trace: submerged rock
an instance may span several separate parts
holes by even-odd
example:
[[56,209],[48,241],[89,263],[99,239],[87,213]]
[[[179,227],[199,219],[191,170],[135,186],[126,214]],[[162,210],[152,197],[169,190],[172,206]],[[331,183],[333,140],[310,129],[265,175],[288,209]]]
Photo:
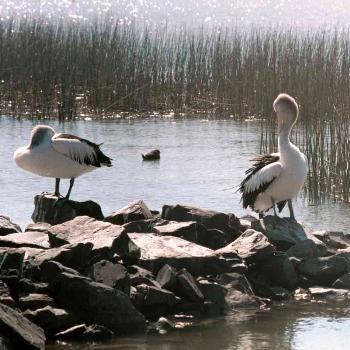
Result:
[[22,232],[20,226],[12,222],[9,217],[8,217],[4,215],[0,215],[0,236],[9,235],[7,234],[16,233]]
[[103,326],[94,324],[90,325],[81,324],[70,328],[58,333],[53,336],[57,339],[64,340],[76,340],[89,342],[98,341],[104,340],[108,338],[112,338],[114,334],[111,330]]
[[54,225],[62,223],[73,219],[78,216],[83,216],[85,215],[94,218],[98,220],[103,220],[104,216],[103,216],[101,208],[98,203],[91,201],[80,202],[69,200],[67,201],[57,202],[57,197],[50,195],[46,194],[43,194],[35,196],[34,201],[35,208],[31,218],[35,222],[42,222]]
[[120,225],[130,222],[134,221],[152,219],[153,215],[145,203],[141,200],[137,200],[118,210],[107,216],[104,220],[113,224]]

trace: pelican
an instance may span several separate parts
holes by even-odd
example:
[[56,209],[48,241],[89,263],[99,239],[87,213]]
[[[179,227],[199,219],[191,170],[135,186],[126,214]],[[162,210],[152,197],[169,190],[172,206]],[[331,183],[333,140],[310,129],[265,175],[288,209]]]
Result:
[[287,94],[283,93],[278,95],[273,104],[273,108],[277,115],[278,127],[278,148],[279,152],[265,155],[261,155],[253,158],[254,164],[246,172],[246,177],[241,183],[239,189],[242,194],[242,200],[244,208],[250,207],[261,215],[272,207],[274,211],[275,218],[277,217],[276,208],[276,203],[280,213],[287,202],[290,214],[290,218],[295,219],[292,203],[292,199],[298,194],[305,181],[308,170],[308,164],[306,156],[293,144],[290,141],[290,133],[298,117],[299,111],[298,105],[294,99]]
[[56,134],[53,128],[45,125],[39,125],[34,127],[31,133],[30,142],[28,146],[22,147],[17,149],[14,154],[14,160],[19,167],[25,170],[38,175],[46,177],[51,177],[56,179],[54,196],[61,197],[59,190],[60,179],[70,179],[70,183],[69,188],[64,200],[69,200],[75,178],[102,166],[112,166],[111,159],[102,152],[99,145],[82,138],[72,135],[60,133]]

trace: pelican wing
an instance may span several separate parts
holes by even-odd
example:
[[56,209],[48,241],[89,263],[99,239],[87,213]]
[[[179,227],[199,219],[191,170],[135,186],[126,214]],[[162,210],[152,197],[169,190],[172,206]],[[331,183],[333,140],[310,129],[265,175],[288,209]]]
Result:
[[254,162],[253,166],[246,171],[246,177],[240,185],[240,190],[242,194],[243,207],[246,208],[249,206],[253,208],[256,199],[259,194],[265,191],[268,187],[281,173],[282,167],[279,161],[280,158],[278,153],[272,153],[274,154],[262,155],[252,159]]
[[60,153],[81,164],[89,166],[99,167],[102,165],[111,166],[111,158],[110,158],[103,154],[98,145],[86,140],[73,135],[65,134],[55,134],[52,139],[52,146],[54,150]]

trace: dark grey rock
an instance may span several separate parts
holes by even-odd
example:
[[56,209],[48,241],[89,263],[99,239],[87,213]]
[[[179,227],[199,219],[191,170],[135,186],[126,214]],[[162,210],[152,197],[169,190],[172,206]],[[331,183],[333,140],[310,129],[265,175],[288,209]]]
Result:
[[128,234],[131,239],[141,250],[141,256],[138,264],[156,274],[164,264],[168,264],[177,269],[186,268],[193,276],[216,274],[222,273],[230,271],[230,264],[224,259],[216,255],[215,251],[177,237],[169,236],[160,236],[152,234],[133,233]]
[[200,303],[204,302],[204,296],[202,292],[198,283],[197,282],[189,272],[184,268],[178,273],[178,276],[177,276],[180,296],[182,296],[186,299],[192,302],[196,303]]
[[346,272],[347,268],[347,263],[345,259],[341,257],[337,256],[329,256],[331,257],[310,258],[298,265],[298,272],[303,275],[315,281],[319,284],[323,286],[331,286],[335,281],[338,278]]
[[145,203],[141,200],[137,200],[118,210],[107,216],[104,220],[113,224],[122,225],[128,222],[151,219],[153,218],[153,215]]
[[84,216],[80,216],[70,221],[57,225],[51,227],[49,231],[50,237],[50,242],[55,240],[56,243],[68,243],[72,244],[83,243],[88,243],[93,245],[92,254],[112,257],[115,252],[123,259],[137,259],[140,255],[139,249],[132,243],[123,227],[100,221]]
[[21,310],[27,310],[27,309],[31,310],[35,310],[46,307],[47,306],[54,306],[54,301],[52,298],[45,294],[34,293],[30,293],[30,294],[22,296],[19,299],[19,306]]
[[313,287],[308,290],[310,294],[313,299],[327,299],[336,300],[336,299],[340,300],[349,299],[350,297],[350,291],[346,289],[325,288],[321,287]]
[[157,223],[161,223],[165,221],[161,219],[147,219],[143,220],[133,221],[123,224],[123,227],[127,233],[151,233],[153,229],[153,226]]
[[27,278],[23,278],[19,280],[17,287],[17,293],[20,294],[27,294],[34,293],[45,294],[49,294],[49,287],[47,283],[36,283]]
[[22,232],[18,233],[7,234],[6,236],[0,236],[0,247],[11,247],[15,248],[28,247],[42,249],[46,249],[50,248],[48,237],[47,233],[41,232],[32,231],[28,231],[23,233]]
[[45,260],[40,266],[40,277],[43,282],[52,283],[59,274],[64,272],[72,274],[79,275],[79,273],[75,270],[67,267],[58,262],[59,261]]
[[225,255],[233,252],[237,253],[239,257],[245,260],[249,263],[254,263],[263,260],[272,255],[275,249],[273,245],[271,245],[265,235],[252,229],[249,229],[243,233],[234,241],[227,246],[223,248],[215,251],[219,254]]
[[43,232],[47,232],[51,226],[49,223],[41,222],[35,222],[37,223],[32,223],[28,224],[26,228],[25,227],[25,231],[32,231]]
[[347,271],[350,271],[350,247],[346,248],[337,250],[336,256],[337,256],[341,257],[345,259],[347,263]]
[[315,236],[323,242],[332,253],[336,253],[338,249],[344,249],[350,247],[350,235],[342,232],[336,231],[327,231],[323,230],[321,231],[317,231],[313,232],[314,236]]
[[9,250],[1,252],[0,255],[0,271],[4,271],[6,270],[13,269],[18,271],[18,275],[21,276],[23,271],[24,258],[25,254],[24,251],[13,249],[15,250]]
[[159,160],[160,158],[160,151],[157,149],[155,149],[145,154],[141,154],[142,156],[143,161],[152,161]]
[[[130,277],[131,284],[134,286],[141,284],[143,284],[145,281],[154,280],[154,275],[148,270],[136,265],[131,265],[126,267],[129,273]],[[144,284],[148,284],[147,282]]]
[[350,274],[349,272],[342,275],[333,283],[332,288],[346,289],[350,289]]
[[27,310],[22,314],[34,323],[44,329],[46,336],[52,337],[55,333],[63,331],[77,324],[77,321],[73,314],[68,312],[63,309],[54,308],[50,306],[46,306],[46,307],[34,310]]
[[156,279],[159,284],[162,288],[167,289],[172,291],[176,290],[178,281],[177,274],[176,270],[171,266],[167,264],[165,264],[158,272]]
[[7,285],[1,279],[0,281],[0,303],[1,303],[10,307],[15,307],[15,303],[11,295],[11,293]]
[[65,273],[61,273],[55,280],[52,286],[55,300],[58,306],[74,313],[81,322],[89,324],[98,324],[108,328],[117,334],[137,332],[144,331],[146,326],[144,317],[134,307],[127,296],[122,292],[118,290],[100,283],[94,282],[88,278]]
[[227,289],[223,286],[215,282],[212,282],[202,278],[198,280],[198,281],[200,288],[201,291],[206,301],[210,301],[217,304],[226,305],[226,299]]
[[1,334],[11,340],[11,342],[16,349],[36,349],[45,350],[45,342],[46,340],[43,329],[39,327],[30,321],[25,317],[15,310],[7,306],[0,303],[0,324]]
[[111,287],[116,288],[122,291],[129,296],[130,294],[131,283],[129,275],[126,268],[122,265],[117,263],[113,263],[109,261],[102,260],[89,268],[88,276],[97,282],[99,282]]
[[4,215],[0,215],[0,236],[9,235],[7,234],[16,233],[22,232],[20,226],[12,222],[9,217],[8,217]]
[[181,222],[188,221],[195,221],[199,223],[204,225],[208,229],[217,229],[227,233],[236,235],[241,231],[241,227],[239,219],[233,214],[226,214],[210,210],[208,210],[187,205],[181,205],[179,204],[174,206],[167,205],[163,206],[162,211],[162,218],[166,220],[173,221]]
[[103,326],[94,324],[90,325],[80,324],[82,325],[77,325],[66,330],[58,333],[53,336],[57,339],[64,340],[76,340],[90,342],[105,340],[105,339],[112,338],[114,334],[111,330]]
[[318,242],[314,241],[316,240],[307,239],[305,240],[297,243],[286,251],[286,253],[289,257],[304,258],[320,257],[327,256],[328,254],[328,250],[325,244],[320,241]]
[[35,208],[31,218],[35,222],[44,222],[53,225],[59,224],[73,219],[78,216],[88,216],[95,219],[99,220],[103,220],[104,217],[102,213],[101,208],[96,202],[91,201],[79,202],[70,200],[68,201],[62,202],[57,205],[57,197],[50,195],[46,194],[43,194],[35,196],[34,201]]

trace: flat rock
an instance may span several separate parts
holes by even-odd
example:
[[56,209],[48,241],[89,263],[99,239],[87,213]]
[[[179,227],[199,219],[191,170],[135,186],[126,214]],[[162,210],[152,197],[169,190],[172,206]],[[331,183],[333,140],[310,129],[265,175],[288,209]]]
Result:
[[141,200],[137,200],[118,210],[107,216],[104,220],[113,224],[122,225],[128,222],[151,219],[153,218],[153,215],[145,203]]
[[327,256],[328,254],[328,250],[326,245],[322,242],[321,241],[317,242],[313,240],[309,239],[307,239],[297,243],[291,247],[286,251],[286,253],[289,257],[304,258],[320,257]]
[[12,222],[9,217],[8,217],[4,215],[0,215],[0,236],[9,235],[7,234],[16,233],[22,232],[20,226]]
[[48,294],[49,292],[49,288],[47,283],[36,283],[27,278],[23,278],[19,280],[19,281],[16,289],[18,294],[24,295],[25,294],[35,293],[44,294]]
[[111,287],[116,288],[122,291],[129,296],[130,294],[131,283],[129,274],[124,266],[120,264],[109,262],[111,261],[102,260],[92,265],[89,270],[88,276],[97,282],[99,282]]
[[106,222],[99,221],[85,216],[81,216],[59,225],[52,226],[49,230],[50,241],[61,242],[61,245],[65,243],[75,244],[78,243],[89,243],[93,245],[92,254],[100,254],[103,256],[108,255],[113,256],[114,252],[125,259],[137,259],[140,254],[139,249],[130,241],[129,237],[123,227]]
[[22,314],[26,317],[31,321],[45,330],[45,335],[51,336],[56,333],[63,331],[77,324],[77,321],[73,314],[68,312],[63,309],[54,308],[50,306],[46,306],[46,307],[38,309],[34,311],[30,310],[27,310]]
[[313,231],[314,236],[315,236],[323,242],[332,253],[336,253],[338,249],[344,249],[350,247],[350,235],[339,231],[331,231],[322,230],[318,231]]
[[278,250],[285,251],[297,243],[306,239],[310,238],[307,232],[304,227],[293,219],[285,218],[275,218],[269,215],[262,219],[254,221],[251,224],[252,229],[263,233],[268,239]]
[[349,272],[342,275],[333,283],[332,288],[346,289],[350,289],[350,274]]
[[245,260],[249,263],[257,262],[263,260],[272,255],[275,249],[273,245],[269,243],[269,242],[265,235],[252,229],[249,229],[243,233],[234,241],[225,247],[215,251],[216,253],[221,254],[225,256],[225,254],[231,254],[232,252],[236,252],[240,258]]
[[104,217],[102,213],[101,208],[96,202],[91,201],[79,202],[70,200],[59,203],[57,203],[57,197],[50,195],[46,194],[43,194],[35,196],[34,201],[35,208],[31,218],[35,222],[44,222],[49,224],[54,225],[68,221],[73,219],[78,216],[88,216],[94,218],[98,220],[103,220]]
[[52,287],[57,305],[65,309],[74,313],[76,317],[84,323],[91,324],[98,324],[106,327],[117,334],[125,333],[140,332],[144,331],[146,326],[145,319],[135,308],[131,303],[129,298],[122,292],[118,290],[100,283],[92,281],[88,278],[65,273],[61,273],[55,280]]
[[41,222],[35,222],[37,223],[32,223],[28,224],[26,228],[25,227],[25,231],[32,231],[43,232],[47,232],[48,230],[51,226],[49,223]]
[[45,350],[45,342],[46,340],[43,329],[39,327],[30,321],[25,317],[15,310],[7,306],[0,303],[0,324],[1,334],[10,339],[12,344],[14,345],[16,349],[36,349]]
[[331,286],[335,281],[338,278],[346,272],[347,268],[347,263],[345,259],[341,257],[334,255],[334,256],[314,258],[310,258],[298,265],[297,269],[299,273],[315,281],[323,286]]
[[105,327],[100,325],[90,325],[80,324],[82,325],[77,325],[59,333],[55,334],[55,339],[66,340],[76,340],[90,342],[105,340],[105,339],[112,338],[114,334],[112,331]]
[[5,236],[0,237],[0,247],[10,247],[17,248],[26,247],[42,249],[46,249],[50,248],[50,246],[47,233],[34,231],[29,231],[22,233],[16,233],[8,234]]
[[21,310],[27,310],[27,309],[31,310],[35,310],[46,307],[47,306],[54,306],[54,301],[52,298],[45,294],[37,293],[30,293],[30,294],[23,296],[22,295],[19,299],[19,306]]
[[141,256],[138,264],[156,274],[164,264],[168,264],[177,269],[186,268],[189,272],[195,276],[201,275],[216,274],[227,272],[230,270],[230,265],[225,259],[218,257],[215,251],[177,237],[169,236],[160,236],[152,234],[133,233],[128,234],[131,239],[141,250]]
[[342,299],[348,299],[350,296],[350,291],[346,289],[325,288],[321,287],[314,287],[308,289],[309,292],[311,297],[315,299],[329,299],[333,300],[338,299],[344,300]]

